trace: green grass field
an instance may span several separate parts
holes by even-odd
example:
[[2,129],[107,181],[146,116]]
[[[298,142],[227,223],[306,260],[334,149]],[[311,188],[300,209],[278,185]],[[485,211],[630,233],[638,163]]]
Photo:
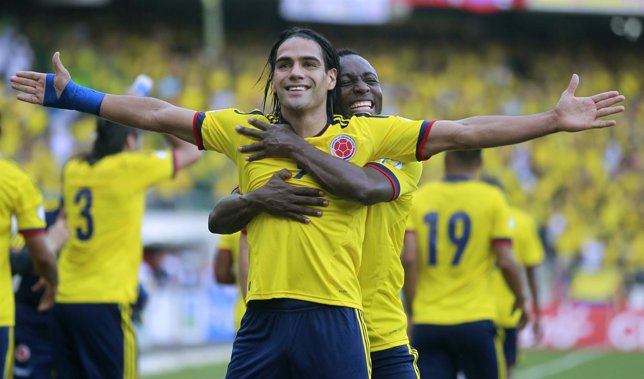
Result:
[[[644,353],[630,353],[587,351],[578,350],[561,352],[545,351],[528,351],[523,353],[521,366],[515,370],[512,379],[638,379],[644,378]],[[191,368],[159,375],[145,376],[141,379],[215,379],[224,378],[226,369],[226,363]]]

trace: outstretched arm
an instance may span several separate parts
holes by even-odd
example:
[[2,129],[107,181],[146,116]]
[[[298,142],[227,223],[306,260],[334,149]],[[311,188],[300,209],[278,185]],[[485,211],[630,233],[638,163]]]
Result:
[[20,92],[16,97],[22,101],[56,108],[71,109],[87,113],[92,113],[109,120],[140,129],[170,134],[196,145],[192,127],[195,111],[178,107],[159,99],[126,95],[118,95],[104,94],[76,84],[71,80],[71,76],[60,60],[60,55],[57,51],[52,59],[56,75],[27,71],[20,71],[10,78],[12,88]]
[[612,127],[617,124],[615,120],[599,120],[603,117],[623,112],[624,107],[614,105],[626,99],[616,91],[605,92],[589,97],[576,97],[575,92],[579,83],[579,77],[574,73],[567,89],[562,94],[559,101],[553,110],[537,114],[522,116],[477,116],[456,121],[437,121],[433,126],[426,144],[423,148],[423,157],[427,158],[443,151],[493,147],[514,144],[537,138],[560,131],[575,132],[598,128]]
[[316,148],[295,133],[289,125],[273,125],[262,122],[256,119],[250,119],[249,123],[258,129],[238,126],[236,131],[259,141],[253,144],[240,147],[239,150],[244,153],[252,153],[246,160],[253,161],[271,157],[289,158],[297,162],[298,166],[314,177],[323,188],[336,196],[361,202],[366,205],[392,200],[394,196],[394,190],[388,178],[376,169],[369,167],[359,167],[347,161],[330,155]]
[[208,226],[211,233],[224,234],[230,234],[241,230],[254,217],[258,214],[264,212],[280,217],[288,218],[303,223],[309,223],[310,219],[305,216],[313,216],[318,217],[322,216],[322,210],[311,207],[325,207],[329,202],[321,197],[325,194],[317,189],[293,186],[284,181],[292,177],[289,171],[284,169],[274,174],[266,184],[256,190],[243,195],[235,193],[219,201],[209,216]]
[[536,268],[539,266],[526,266],[525,269],[527,280],[532,302],[532,314],[533,318],[532,323],[532,327],[535,338],[536,341],[540,341],[542,337],[541,318],[541,314],[539,298],[539,293],[536,275]]

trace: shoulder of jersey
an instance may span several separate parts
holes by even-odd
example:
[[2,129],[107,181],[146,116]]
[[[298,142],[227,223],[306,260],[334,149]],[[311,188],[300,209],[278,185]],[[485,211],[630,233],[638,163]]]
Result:
[[351,120],[355,118],[358,119],[362,118],[381,119],[385,119],[393,116],[388,115],[373,115],[369,113],[357,113],[348,118],[342,115],[337,114],[333,115],[332,124],[338,125],[342,128],[346,128],[349,124]]

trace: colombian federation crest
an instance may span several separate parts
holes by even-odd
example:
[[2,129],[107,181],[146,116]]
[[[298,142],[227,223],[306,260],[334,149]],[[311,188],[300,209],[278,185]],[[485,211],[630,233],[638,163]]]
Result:
[[30,359],[31,355],[31,353],[30,349],[27,345],[23,344],[20,344],[16,347],[15,352],[15,356],[17,361],[22,363],[26,362]]
[[331,140],[330,147],[330,153],[334,156],[345,160],[349,160],[354,156],[357,149],[357,146],[354,140],[350,137],[346,135],[338,135]]

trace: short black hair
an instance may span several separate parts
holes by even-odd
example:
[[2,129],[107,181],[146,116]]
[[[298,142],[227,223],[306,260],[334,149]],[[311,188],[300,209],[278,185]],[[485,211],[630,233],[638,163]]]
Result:
[[[282,44],[287,40],[291,38],[298,37],[311,40],[317,43],[320,47],[322,52],[325,69],[327,71],[334,69],[339,70],[339,56],[333,44],[326,38],[320,34],[310,29],[294,27],[281,32],[280,36],[271,49],[266,63],[258,82],[261,81],[265,74],[267,75],[264,91],[264,97],[263,108],[266,109],[266,105],[271,89],[274,74],[277,55],[277,51]],[[335,100],[337,92],[335,86],[334,89],[328,91],[327,98],[327,116],[330,120],[333,117]],[[272,113],[281,114],[281,104],[276,94],[272,93],[271,101],[272,105]]]
[[360,56],[360,55],[356,50],[348,48],[340,48],[342,49],[338,49],[337,54],[338,52],[338,57],[341,58],[345,56],[352,55]]
[[131,135],[138,136],[140,131],[105,119],[99,118],[97,122],[96,131],[96,138],[91,153],[86,156],[86,160],[92,165],[104,157],[118,153],[122,151],[128,136]]
[[461,163],[469,166],[476,164],[480,164],[482,160],[482,149],[472,149],[470,150],[463,150],[449,151],[445,154],[447,154],[454,158]]

